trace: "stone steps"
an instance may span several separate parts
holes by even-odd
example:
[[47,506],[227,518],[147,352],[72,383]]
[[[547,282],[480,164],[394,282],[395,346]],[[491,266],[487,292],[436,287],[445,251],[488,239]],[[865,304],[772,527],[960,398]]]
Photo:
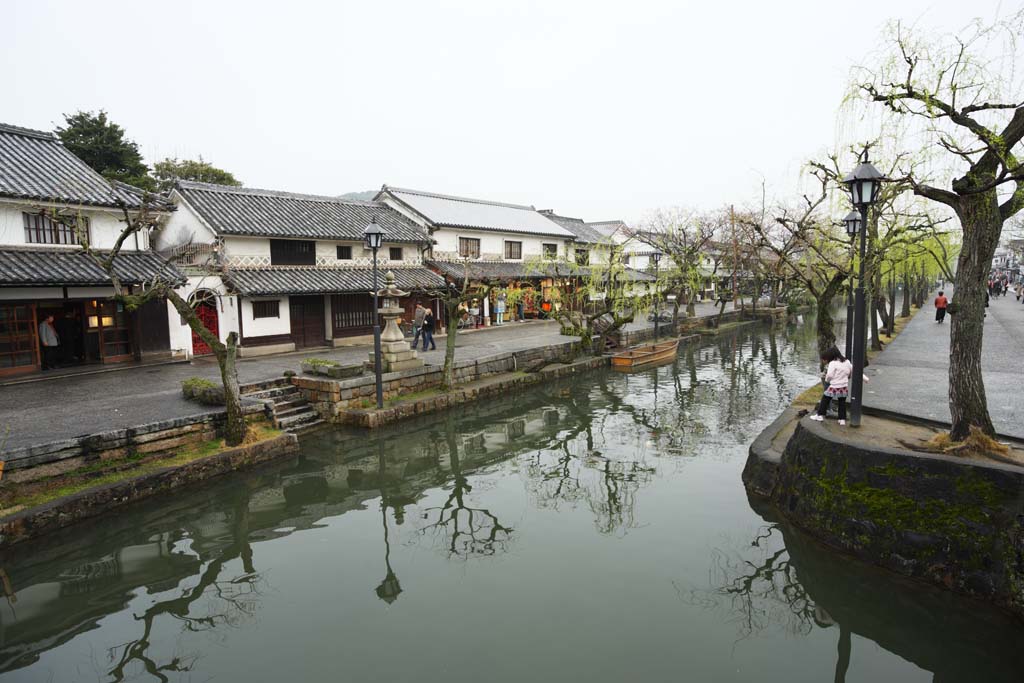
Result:
[[268,388],[260,387],[258,391],[246,395],[247,397],[262,400],[270,400],[273,404],[274,425],[278,428],[288,432],[295,432],[304,431],[320,425],[324,422],[314,408],[296,387],[289,384],[285,386],[275,386]]

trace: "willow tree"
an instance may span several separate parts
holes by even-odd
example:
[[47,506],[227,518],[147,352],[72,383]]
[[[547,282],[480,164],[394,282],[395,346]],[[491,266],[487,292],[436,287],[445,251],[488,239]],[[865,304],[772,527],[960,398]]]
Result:
[[[534,259],[526,264],[527,269],[537,274],[550,277],[552,285],[545,290],[552,307],[549,315],[560,323],[563,333],[581,337],[580,345],[583,352],[598,355],[603,352],[609,338],[625,325],[633,321],[635,313],[649,307],[651,292],[647,289],[638,293],[635,273],[626,266],[626,255],[622,244],[608,242],[592,250],[589,263],[582,264],[571,258],[555,259]],[[593,342],[595,335],[599,339],[596,346]]]
[[632,236],[665,254],[659,268],[659,289],[662,293],[675,295],[673,310],[673,330],[678,318],[680,304],[685,301],[688,315],[695,316],[695,301],[697,293],[701,291],[704,275],[702,267],[707,247],[717,231],[722,220],[720,212],[697,213],[678,207],[656,209],[644,222],[642,228],[631,232]]
[[1024,31],[1024,10],[989,26],[976,22],[961,35],[925,36],[896,23],[886,35],[885,52],[876,66],[858,69],[854,78],[854,92],[904,124],[911,121],[906,151],[928,149],[935,153],[902,170],[914,193],[952,210],[960,220],[963,236],[956,270],[950,347],[949,396],[953,440],[963,440],[974,426],[990,436],[995,432],[988,411],[981,366],[985,285],[1003,224],[1024,208],[1024,168],[1018,159],[1024,137],[1024,105],[1014,69],[1018,38]]

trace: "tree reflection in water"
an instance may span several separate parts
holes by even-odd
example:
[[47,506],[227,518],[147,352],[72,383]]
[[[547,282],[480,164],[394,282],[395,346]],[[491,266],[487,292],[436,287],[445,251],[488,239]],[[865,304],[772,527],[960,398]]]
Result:
[[[134,620],[142,623],[142,633],[135,639],[108,649],[108,658],[114,667],[107,672],[112,681],[125,681],[135,677],[137,666],[159,681],[171,681],[167,674],[189,672],[201,656],[176,654],[164,663],[159,663],[149,651],[154,642],[153,631],[159,617],[167,617],[181,623],[178,640],[185,634],[212,631],[224,627],[237,627],[255,614],[261,592],[261,578],[254,565],[252,548],[249,541],[249,493],[246,489],[234,500],[230,527],[231,541],[229,545],[215,552],[215,557],[203,560],[198,580],[192,587],[180,588],[178,596],[155,601],[140,614],[133,615]],[[223,577],[227,563],[240,558],[242,573]],[[198,603],[203,606],[199,613],[193,613]]]
[[[439,461],[446,460],[451,472],[451,490],[442,506],[424,508],[421,517],[429,522],[420,529],[420,534],[441,540],[450,555],[454,557],[467,558],[474,556],[489,556],[505,550],[513,531],[511,527],[502,524],[496,515],[486,508],[471,506],[466,498],[474,490],[463,470],[459,439],[454,416],[449,411],[443,419],[443,442],[433,439]],[[483,439],[479,436],[463,440],[462,449],[468,453],[485,449]]]

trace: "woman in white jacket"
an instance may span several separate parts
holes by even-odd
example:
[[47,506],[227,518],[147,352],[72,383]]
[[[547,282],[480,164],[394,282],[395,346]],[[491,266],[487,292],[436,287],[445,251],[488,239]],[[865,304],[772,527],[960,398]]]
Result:
[[[846,403],[849,393],[849,383],[853,370],[852,363],[840,353],[836,347],[832,347],[821,358],[822,362],[826,364],[824,379],[827,386],[817,408],[816,414],[811,416],[811,420],[823,421],[832,399],[836,399],[838,403],[838,409],[839,425],[846,425]],[[869,380],[865,375],[864,380]]]

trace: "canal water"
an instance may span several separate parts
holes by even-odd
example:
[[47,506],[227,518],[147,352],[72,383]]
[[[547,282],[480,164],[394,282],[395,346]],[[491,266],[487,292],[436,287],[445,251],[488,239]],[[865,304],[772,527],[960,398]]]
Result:
[[830,553],[748,499],[739,479],[750,442],[801,390],[815,381],[814,330],[808,325],[759,327],[682,350],[673,364],[632,374],[598,372],[374,432],[326,431],[304,438],[300,459],[269,469],[236,475],[186,493],[152,501],[18,548],[0,559],[0,681],[627,681],[1020,681],[1024,670],[1024,630],[987,606],[923,587]]

